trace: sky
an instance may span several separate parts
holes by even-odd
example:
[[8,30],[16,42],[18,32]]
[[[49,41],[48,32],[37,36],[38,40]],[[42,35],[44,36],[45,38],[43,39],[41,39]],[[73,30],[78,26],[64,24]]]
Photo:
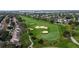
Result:
[[78,0],[0,0],[0,10],[79,10],[79,4],[78,6],[79,2]]

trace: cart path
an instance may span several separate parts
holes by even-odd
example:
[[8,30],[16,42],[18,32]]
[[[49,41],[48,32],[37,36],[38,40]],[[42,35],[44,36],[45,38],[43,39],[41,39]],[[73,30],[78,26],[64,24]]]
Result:
[[[32,40],[30,34],[29,36],[29,40],[31,43],[28,48],[33,48],[33,44],[34,44]],[[27,29],[27,34],[29,34],[29,31]]]
[[72,42],[76,44],[77,45],[79,45],[79,43],[72,35],[70,38]]

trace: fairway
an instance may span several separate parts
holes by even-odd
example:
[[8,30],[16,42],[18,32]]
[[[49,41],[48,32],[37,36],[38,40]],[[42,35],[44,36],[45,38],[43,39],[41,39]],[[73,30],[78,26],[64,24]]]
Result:
[[[29,27],[34,29],[32,32],[32,34],[33,32],[35,36],[36,34],[36,37],[41,39],[42,37],[42,39],[50,41],[59,39],[60,35],[59,28],[58,30],[58,25],[49,23],[49,22],[41,20],[37,20],[32,18],[24,17],[26,16],[21,16],[25,21],[25,22],[28,26]],[[42,34],[41,31],[45,29],[35,29],[33,28],[36,26],[47,26],[48,28],[48,32],[50,33],[46,34]]]
[[[40,20],[33,18],[25,16],[19,16],[24,20],[23,23],[27,25],[27,28],[31,28],[32,30],[29,32],[34,34],[32,35],[37,38],[34,40],[33,38],[32,40],[34,43],[33,47],[38,47],[36,48],[41,47],[60,47],[64,48],[64,47],[68,48],[69,47],[73,48],[74,47],[79,47],[73,43],[68,39],[65,39],[63,36],[63,31],[65,30],[63,26],[64,25],[57,24],[53,23],[55,24],[49,23],[51,22],[45,21],[40,19]],[[39,27],[42,26],[44,27],[44,26],[48,28],[46,29],[35,28],[35,27]],[[46,31],[49,33],[42,33],[42,31]],[[41,39],[42,41],[43,39],[43,43],[39,43]]]

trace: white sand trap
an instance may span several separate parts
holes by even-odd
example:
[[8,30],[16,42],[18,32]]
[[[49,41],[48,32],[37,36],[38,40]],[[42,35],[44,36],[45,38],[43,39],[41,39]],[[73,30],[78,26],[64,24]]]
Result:
[[43,34],[48,34],[48,31],[42,31]]
[[37,29],[38,29],[41,27],[39,26],[34,27]]
[[48,29],[48,27],[44,26],[40,26],[41,29]]
[[29,28],[30,31],[31,29],[31,31],[35,29],[31,28]]
[[46,26],[40,26],[41,30],[42,29]]
[[48,27],[44,27],[44,29],[48,29]]
[[34,28],[39,29],[48,29],[48,27],[44,26],[37,26]]

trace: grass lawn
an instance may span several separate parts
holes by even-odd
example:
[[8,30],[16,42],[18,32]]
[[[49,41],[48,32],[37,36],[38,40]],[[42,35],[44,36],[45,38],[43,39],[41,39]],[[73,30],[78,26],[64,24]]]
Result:
[[[35,20],[35,19],[22,16],[21,16],[24,20],[25,18],[25,22],[28,26],[29,27],[34,29],[32,32],[37,38],[41,39],[46,40],[50,43],[54,40],[56,40],[60,37],[59,28],[58,30],[58,25],[49,23],[50,22],[39,20]],[[35,29],[35,25],[36,26],[47,26],[48,28],[47,32],[48,30],[48,34],[44,34],[40,33],[45,29]]]
[[75,31],[76,31],[76,33],[74,37],[79,43],[79,27],[78,25]]
[[[32,32],[34,32],[35,35],[39,38],[43,38],[50,41],[55,40],[56,40],[60,37],[59,28],[58,30],[58,25],[49,23],[49,22],[44,21],[40,20],[35,20],[35,19],[22,16],[23,19],[25,19],[25,23],[29,26],[27,27],[30,27],[34,29]],[[48,28],[48,32],[50,33],[46,34],[42,34],[41,31],[45,29],[35,29],[35,26],[47,26]],[[54,35],[53,36],[53,34],[54,34]]]
[[[68,47],[66,48],[70,47],[72,48],[75,47],[79,47],[77,46],[70,41],[71,40],[65,39],[62,35],[62,31],[64,31],[63,27],[59,26],[61,25],[56,24],[52,24],[49,22],[41,20],[36,20],[36,19],[24,16],[20,16],[24,21],[25,19],[24,23],[27,24],[28,28],[31,28],[35,30],[31,31],[32,34],[33,32],[33,34],[37,39],[32,41],[34,41],[34,47],[65,47],[63,48]],[[47,32],[48,30],[48,34],[44,34],[40,33],[45,29],[35,29],[35,26],[44,26],[48,27]],[[41,39],[43,39],[45,41],[44,44],[40,44],[37,42]]]

